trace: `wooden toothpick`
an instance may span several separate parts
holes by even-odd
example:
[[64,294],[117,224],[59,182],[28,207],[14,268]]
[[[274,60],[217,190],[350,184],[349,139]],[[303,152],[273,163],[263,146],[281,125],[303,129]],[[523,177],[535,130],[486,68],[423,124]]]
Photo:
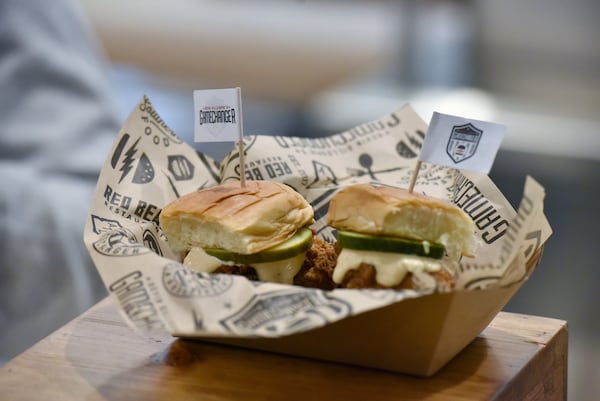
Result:
[[243,128],[243,118],[242,105],[241,88],[236,88],[238,97],[239,115],[238,114],[239,128],[239,136],[238,145],[240,168],[240,183],[241,187],[245,187],[245,160],[244,143],[243,139],[244,135]]
[[240,168],[240,183],[241,187],[245,187],[245,161],[244,148],[244,144],[243,140],[239,140],[238,143],[239,158]]
[[419,170],[420,170],[421,165],[422,161],[418,160],[413,173],[411,179],[408,190],[410,194],[411,192],[412,194],[415,185]]

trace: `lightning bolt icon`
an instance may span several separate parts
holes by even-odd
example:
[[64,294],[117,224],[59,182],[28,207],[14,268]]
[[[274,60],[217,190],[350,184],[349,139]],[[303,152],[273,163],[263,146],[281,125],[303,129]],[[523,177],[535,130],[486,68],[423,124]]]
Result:
[[133,163],[135,160],[134,156],[137,152],[137,145],[141,138],[138,138],[129,149],[125,152],[125,156],[122,162],[122,167],[118,170],[122,172],[119,182],[119,184],[133,167]]

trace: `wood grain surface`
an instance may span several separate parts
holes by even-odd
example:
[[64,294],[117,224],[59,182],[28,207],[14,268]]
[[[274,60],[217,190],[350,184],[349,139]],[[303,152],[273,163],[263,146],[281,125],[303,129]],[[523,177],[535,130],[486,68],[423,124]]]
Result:
[[478,338],[433,377],[425,378],[231,347],[164,336],[153,338],[136,333],[125,324],[111,300],[105,299],[78,318],[52,334],[0,368],[0,399],[5,400],[242,400],[530,400],[565,400],[567,377],[567,324],[560,320],[501,312]]

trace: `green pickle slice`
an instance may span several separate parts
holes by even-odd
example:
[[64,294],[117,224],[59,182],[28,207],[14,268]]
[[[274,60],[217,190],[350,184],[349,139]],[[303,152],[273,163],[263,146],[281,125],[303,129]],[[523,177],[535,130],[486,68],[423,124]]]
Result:
[[440,259],[445,255],[445,247],[440,244],[427,241],[423,241],[391,236],[378,236],[346,231],[338,231],[338,245],[343,248],[372,251],[401,253],[422,256],[431,258]]
[[303,227],[296,232],[296,234],[286,241],[276,246],[254,254],[243,254],[235,253],[219,248],[205,248],[204,251],[208,254],[224,261],[228,261],[240,264],[248,264],[270,262],[290,258],[304,252],[308,251],[312,245],[313,235],[311,229],[307,227]]

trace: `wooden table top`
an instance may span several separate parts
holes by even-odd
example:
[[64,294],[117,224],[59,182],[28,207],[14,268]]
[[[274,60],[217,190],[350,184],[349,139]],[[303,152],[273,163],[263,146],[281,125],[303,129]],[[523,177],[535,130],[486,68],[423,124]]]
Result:
[[423,378],[356,367],[174,338],[170,336],[151,338],[136,333],[125,324],[112,301],[107,298],[76,319],[50,335],[0,368],[0,398],[8,400],[174,400],[368,400],[565,400],[567,381],[567,324],[560,320],[501,312],[478,338],[433,377]]

